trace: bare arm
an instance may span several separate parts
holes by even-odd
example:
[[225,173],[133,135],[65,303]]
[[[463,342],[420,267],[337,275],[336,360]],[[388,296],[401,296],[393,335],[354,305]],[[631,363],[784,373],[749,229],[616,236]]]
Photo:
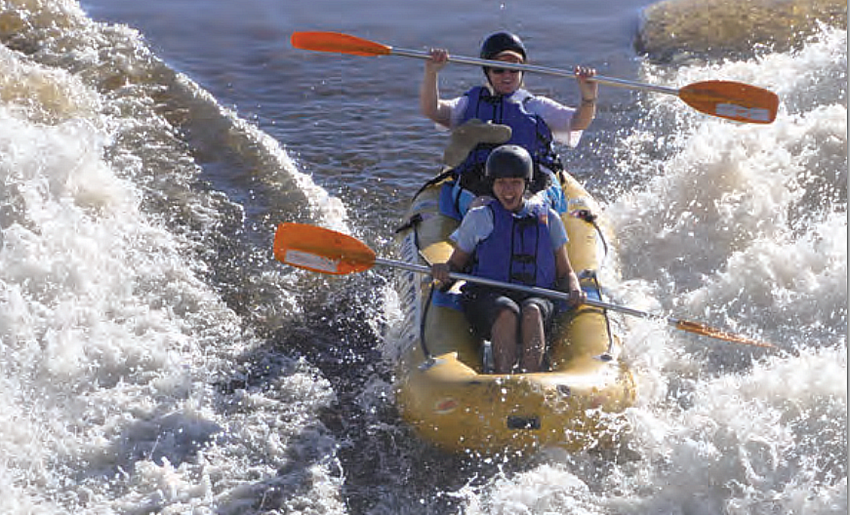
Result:
[[572,119],[571,124],[571,130],[583,130],[587,128],[595,117],[597,94],[598,96],[598,85],[595,81],[587,80],[597,74],[595,69],[576,66],[575,72],[580,90],[582,99]]
[[457,248],[456,247],[446,263],[434,263],[431,268],[432,276],[439,282],[443,284],[451,284],[452,281],[449,277],[449,273],[460,271],[464,269],[471,255]]
[[446,127],[450,127],[450,123],[451,109],[448,103],[440,99],[438,83],[438,73],[445,66],[448,61],[448,54],[446,50],[440,49],[432,49],[430,52],[431,58],[425,62],[425,68],[423,80],[420,89],[419,99],[421,112],[427,117],[433,121]]
[[586,299],[586,295],[581,288],[578,278],[573,269],[567,253],[567,247],[565,243],[555,251],[556,267],[556,271],[559,289],[570,295],[568,303],[572,306],[580,304]]

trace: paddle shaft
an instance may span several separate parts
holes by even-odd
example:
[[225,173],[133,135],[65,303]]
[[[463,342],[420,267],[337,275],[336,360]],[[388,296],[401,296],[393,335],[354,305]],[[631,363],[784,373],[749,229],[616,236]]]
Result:
[[[565,70],[547,67],[502,61],[481,59],[477,58],[451,55],[448,61],[464,64],[476,65],[538,73],[563,77],[576,78],[575,74]],[[637,89],[665,94],[678,95],[679,89],[636,82],[623,79],[595,75],[588,80],[612,86],[633,89]],[[423,51],[391,47],[390,54],[423,59],[427,60],[431,58],[428,52]]]
[[[777,95],[765,89],[737,82],[714,80],[690,84],[679,89],[595,75],[587,79],[598,83],[677,96],[691,107],[703,113],[740,122],[753,123],[772,123],[776,116],[780,100]],[[431,59],[430,52],[398,48],[346,34],[333,32],[293,32],[290,43],[296,48],[308,50],[375,57],[389,55],[397,55],[422,59]],[[495,68],[501,68],[575,78],[576,74],[569,71],[533,65],[449,55],[448,60],[452,62]]]
[[[377,264],[425,274],[431,274],[431,268],[427,266],[380,258],[376,256],[373,250],[355,238],[332,230],[304,224],[292,223],[281,223],[275,233],[274,250],[275,258],[284,263],[317,272],[339,275],[365,271]],[[772,344],[761,342],[695,322],[671,318],[666,318],[667,322],[678,329],[727,341],[763,347],[774,348]],[[450,273],[452,279],[473,282],[500,288],[511,289],[536,295],[565,300],[569,300],[569,295],[554,290],[503,282],[466,274]],[[588,299],[583,304],[595,307],[617,311],[638,317],[664,320],[665,317],[626,307],[607,303],[600,300]]]
[[[569,300],[569,295],[563,292],[532,286],[503,282],[466,274],[451,272],[449,278],[500,288],[510,289],[522,292],[563,300]],[[590,306],[617,311],[634,316],[651,319],[665,319],[665,318],[657,315],[627,307],[613,304],[598,300],[588,298],[582,303]],[[431,269],[427,266],[376,257],[375,264],[403,269],[424,274],[431,274]],[[667,323],[673,326],[679,327],[683,321],[672,318],[666,318]]]

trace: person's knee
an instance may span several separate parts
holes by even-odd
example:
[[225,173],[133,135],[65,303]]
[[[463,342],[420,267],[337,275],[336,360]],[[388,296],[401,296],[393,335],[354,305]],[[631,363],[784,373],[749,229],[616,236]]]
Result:
[[522,306],[522,315],[524,319],[533,319],[542,318],[542,311],[539,305],[535,303],[527,303]]
[[519,317],[519,310],[508,306],[500,308],[497,313],[495,318],[496,322],[507,323],[516,321]]
[[545,323],[551,317],[552,311],[552,305],[548,300],[536,298],[531,298],[525,300],[522,304],[521,309],[523,318],[529,320],[533,318],[541,320]]
[[507,297],[501,297],[496,300],[494,308],[498,316],[502,316],[503,314],[508,313],[515,317],[520,316],[521,312],[521,307],[514,301]]

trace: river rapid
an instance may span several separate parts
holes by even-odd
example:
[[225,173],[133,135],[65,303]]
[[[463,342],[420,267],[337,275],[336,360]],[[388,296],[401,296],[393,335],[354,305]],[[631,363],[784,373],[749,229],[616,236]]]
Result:
[[[9,0],[0,4],[0,394],[0,513],[9,514],[517,514],[842,514],[847,512],[847,29],[822,26],[802,44],[779,52],[763,46],[733,58],[686,56],[655,62],[635,53],[633,43],[645,2],[425,2],[317,0],[306,5],[265,0],[237,1]],[[630,426],[619,448],[569,454],[553,450],[520,460],[445,455],[422,442],[398,419],[391,387],[401,310],[387,269],[334,279],[285,267],[272,258],[274,227],[284,221],[312,223],[353,234],[388,258],[396,253],[393,235],[415,190],[437,171],[448,135],[420,116],[415,98],[423,65],[414,59],[357,57],[299,51],[288,44],[295,30],[338,30],[404,48],[446,47],[460,55],[475,55],[482,36],[503,27],[523,36],[535,64],[569,69],[576,64],[592,65],[603,75],[675,87],[720,78],[754,84],[780,95],[778,119],[770,125],[739,124],[698,113],[676,98],[601,86],[598,117],[576,148],[558,148],[568,168],[602,204],[614,227],[619,273],[605,278],[606,292],[615,303],[703,322],[776,344],[777,352],[699,337],[649,320],[623,319],[619,330],[638,383],[638,401],[626,414]],[[528,89],[571,104],[579,100],[573,80],[527,76]],[[442,75],[442,93],[455,96],[481,81],[480,69],[450,65]]]

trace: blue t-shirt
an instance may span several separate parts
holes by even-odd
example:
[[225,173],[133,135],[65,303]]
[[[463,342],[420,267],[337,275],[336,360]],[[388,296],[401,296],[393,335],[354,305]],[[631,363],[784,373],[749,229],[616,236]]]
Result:
[[[461,251],[471,254],[480,242],[487,238],[492,232],[494,228],[494,220],[492,211],[486,205],[471,209],[464,217],[459,227],[450,235],[450,239],[454,242]],[[553,249],[557,250],[569,240],[563,222],[558,214],[551,207],[548,211],[548,226]],[[518,214],[522,216],[528,213],[528,207],[529,201],[525,201]]]

